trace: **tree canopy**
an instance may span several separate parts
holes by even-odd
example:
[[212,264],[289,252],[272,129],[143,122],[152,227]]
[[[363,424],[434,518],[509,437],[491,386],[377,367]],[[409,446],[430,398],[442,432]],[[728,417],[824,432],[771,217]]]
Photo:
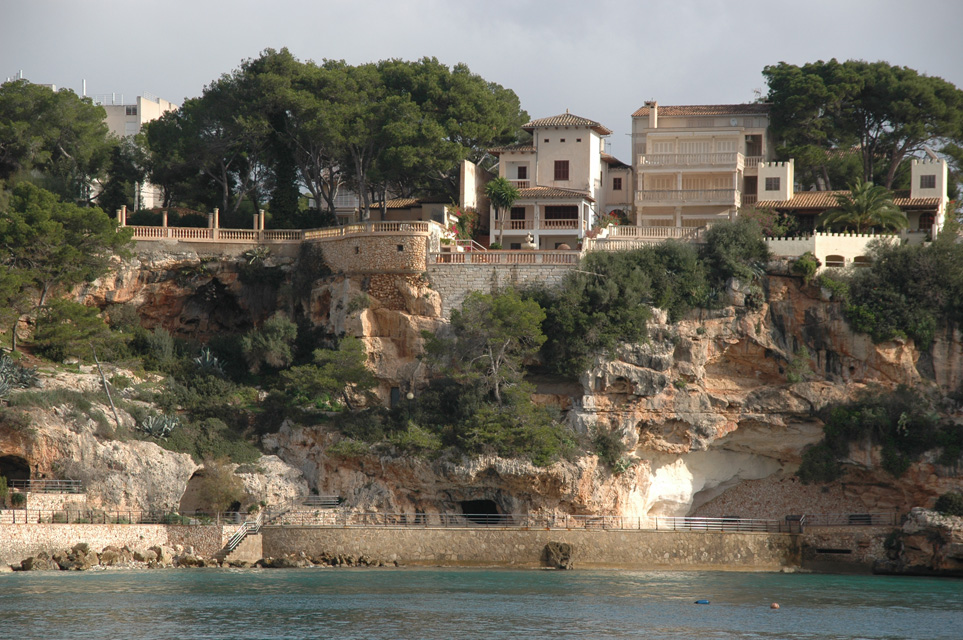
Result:
[[479,160],[489,146],[517,141],[527,117],[514,93],[471,72],[465,64],[450,68],[431,57],[414,62],[390,60],[353,66],[341,61],[301,62],[288,51],[267,49],[257,58],[243,62],[239,68],[211,83],[200,97],[187,101],[183,108],[147,125],[147,138],[152,154],[151,181],[162,186],[172,199],[205,197],[227,211],[236,210],[246,198],[259,207],[269,200],[273,203],[272,214],[287,221],[278,226],[287,226],[297,214],[291,202],[292,188],[302,186],[312,194],[318,209],[333,215],[338,191],[346,185],[359,195],[364,217],[374,201],[384,201],[387,195],[457,195],[458,163],[465,158]]
[[[893,66],[886,62],[846,61],[831,59],[798,66],[783,62],[765,67],[763,73],[770,89],[766,98],[772,104],[771,117],[780,156],[796,158],[798,174],[810,180],[821,189],[832,190],[834,180],[848,182],[858,177],[892,189],[902,161],[924,151],[925,145],[939,151],[963,139],[963,91],[941,78],[928,76],[906,67]],[[851,157],[859,157],[859,164],[846,163]]]
[[89,203],[91,199],[90,182],[95,178],[103,177],[114,141],[109,138],[104,109],[96,105],[88,98],[81,98],[69,90],[55,91],[48,87],[31,83],[26,80],[16,80],[0,84],[0,181],[10,182],[15,175],[25,176],[31,172],[37,172],[43,185],[67,201]]

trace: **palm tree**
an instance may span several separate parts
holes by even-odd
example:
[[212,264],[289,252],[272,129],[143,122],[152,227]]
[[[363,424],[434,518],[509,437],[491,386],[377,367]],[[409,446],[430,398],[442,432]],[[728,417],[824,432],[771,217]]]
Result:
[[825,212],[818,217],[817,224],[822,227],[841,225],[846,229],[854,226],[857,233],[862,233],[873,227],[879,227],[883,229],[899,230],[908,227],[908,219],[894,202],[890,191],[884,187],[875,185],[871,182],[865,182],[860,179],[850,186],[850,194],[836,194],[837,208]]
[[485,189],[485,193],[496,210],[499,215],[499,243],[504,245],[504,230],[505,220],[513,205],[520,195],[519,191],[510,181],[503,177],[497,177],[486,184]]

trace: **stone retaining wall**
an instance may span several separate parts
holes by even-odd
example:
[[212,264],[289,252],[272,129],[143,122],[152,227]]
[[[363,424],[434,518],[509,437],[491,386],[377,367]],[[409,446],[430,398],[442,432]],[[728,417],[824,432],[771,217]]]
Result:
[[410,565],[498,566],[540,567],[545,546],[549,542],[569,543],[574,546],[573,558],[576,568],[617,568],[651,570],[659,569],[771,571],[800,564],[796,537],[785,534],[745,533],[536,530],[443,529],[353,529],[294,527],[266,527],[261,530],[264,557],[275,557],[302,551],[310,555],[332,554],[367,555],[375,560],[394,561]]
[[801,557],[802,567],[816,571],[839,572],[856,571],[870,571],[876,559],[887,557],[884,545],[886,537],[896,528],[892,526],[863,526],[861,527],[807,527],[804,534],[800,536]]
[[432,264],[426,269],[432,288],[440,294],[442,301],[442,312],[445,317],[449,317],[452,309],[460,308],[466,296],[473,290],[488,294],[508,286],[523,288],[527,285],[540,285],[550,287],[560,286],[566,274],[578,267],[574,264]]
[[45,524],[0,524],[0,556],[4,563],[17,563],[42,551],[51,552],[73,548],[76,543],[86,542],[93,551],[99,552],[105,547],[111,545],[121,548],[127,546],[133,549],[146,549],[157,544],[172,547],[176,545],[193,546],[198,555],[212,556],[223,547],[223,541],[236,530],[237,526],[158,525]]

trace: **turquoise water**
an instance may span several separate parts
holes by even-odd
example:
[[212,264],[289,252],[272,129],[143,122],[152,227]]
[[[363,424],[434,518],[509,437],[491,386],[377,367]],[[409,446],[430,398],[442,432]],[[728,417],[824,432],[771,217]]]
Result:
[[[710,639],[963,639],[963,581],[943,579],[713,572],[543,571],[406,569],[200,570],[0,574],[0,639],[264,639],[516,639],[583,638]],[[710,606],[692,604],[697,599],[710,599]],[[778,612],[768,609],[772,601],[781,603]]]

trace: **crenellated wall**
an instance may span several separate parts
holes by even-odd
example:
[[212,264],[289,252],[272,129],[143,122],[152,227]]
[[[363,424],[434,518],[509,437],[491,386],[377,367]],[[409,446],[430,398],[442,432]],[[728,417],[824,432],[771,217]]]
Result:
[[433,264],[428,266],[427,273],[432,289],[440,294],[442,302],[442,312],[444,317],[449,317],[452,309],[460,308],[466,296],[473,291],[489,294],[502,288],[510,286],[522,288],[534,285],[553,287],[559,286],[566,275],[576,268],[577,264]]

